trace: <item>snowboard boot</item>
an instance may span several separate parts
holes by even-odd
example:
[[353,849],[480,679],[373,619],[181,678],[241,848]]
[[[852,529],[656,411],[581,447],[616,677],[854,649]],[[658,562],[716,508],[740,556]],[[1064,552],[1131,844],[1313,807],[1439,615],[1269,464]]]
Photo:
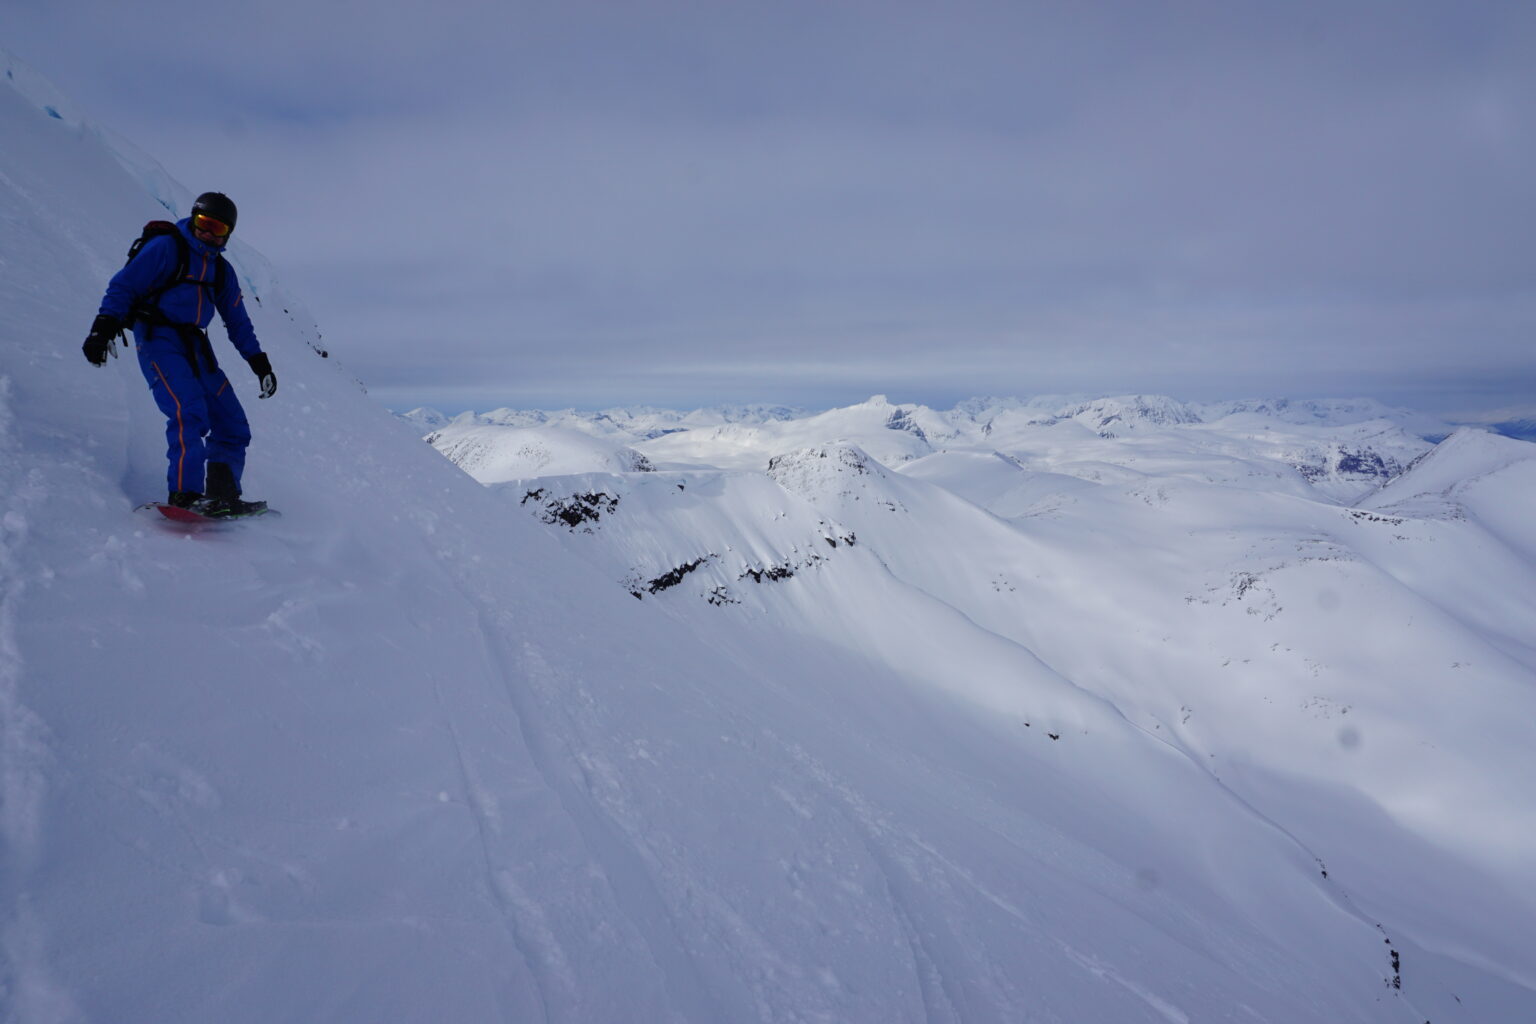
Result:
[[197,492],[187,491],[171,491],[165,504],[184,509],[192,509],[195,505],[203,500],[203,495]]
[[206,465],[206,495],[195,510],[206,516],[214,518],[229,516],[246,515],[265,508],[265,502],[248,502],[241,500],[239,487],[230,466],[226,463],[210,461]]

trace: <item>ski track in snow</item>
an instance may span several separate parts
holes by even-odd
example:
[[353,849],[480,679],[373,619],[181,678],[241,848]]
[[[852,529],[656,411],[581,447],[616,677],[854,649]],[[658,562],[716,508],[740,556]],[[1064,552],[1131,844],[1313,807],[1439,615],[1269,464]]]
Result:
[[520,950],[539,992],[543,1022],[551,1021],[551,990],[564,1001],[570,1000],[576,985],[563,951],[555,941],[541,908],[520,889],[511,872],[499,865],[501,845],[500,820],[494,809],[494,797],[485,791],[467,759],[452,716],[443,697],[440,685],[433,680],[432,689],[456,758],[462,792],[473,821],[484,863],[486,888],[498,901],[510,936]]
[[1125,978],[1118,972],[1091,956],[1085,954],[1063,943],[1062,948],[1067,955],[1082,968],[1097,976],[1124,988],[1145,1002],[1172,1024],[1190,1024],[1191,1018],[1178,1008],[1168,1003],[1143,987]]
[[[654,861],[646,859],[643,837],[623,834],[624,826],[603,812],[603,796],[578,754],[569,748],[561,749],[550,743],[551,730],[535,730],[531,723],[539,721],[531,701],[537,700],[545,713],[559,713],[560,697],[581,686],[578,680],[561,678],[535,643],[525,641],[515,661],[501,647],[500,636],[506,635],[488,616],[482,631],[500,667],[500,674],[523,729],[523,739],[544,780],[582,836],[585,849],[600,868],[602,882],[645,942],[649,959],[658,968],[677,1019],[729,1019],[729,1013],[716,1002],[688,951],[689,945],[680,923],[657,887]],[[568,720],[563,735],[574,738],[582,734]],[[668,928],[659,939],[653,932],[659,922]],[[524,694],[519,682],[526,684],[529,693]]]
[[[943,915],[926,908],[925,890],[943,877],[924,869],[917,859],[920,852],[947,870],[954,867],[916,837],[897,830],[851,787],[833,776],[826,767],[797,744],[787,744],[787,753],[836,799],[845,818],[853,824],[866,856],[878,869],[885,897],[902,927],[912,954],[911,969],[922,990],[925,1021],[965,1020],[967,1005],[979,1001],[977,993],[965,992],[946,976],[945,964],[965,962],[966,955],[944,928]],[[970,878],[963,878],[977,893],[1026,924],[1030,919]],[[998,993],[999,983],[1006,988],[1006,979],[988,978],[993,1005],[1018,1005],[1018,992]]]

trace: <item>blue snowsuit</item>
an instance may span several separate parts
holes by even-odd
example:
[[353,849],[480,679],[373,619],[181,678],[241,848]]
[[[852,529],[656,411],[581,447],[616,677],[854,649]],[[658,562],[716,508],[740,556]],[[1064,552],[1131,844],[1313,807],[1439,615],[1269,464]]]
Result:
[[[203,492],[206,461],[228,463],[238,488],[251,435],[246,415],[225,373],[219,368],[204,331],[217,311],[234,346],[246,360],[262,352],[243,302],[236,274],[226,262],[221,283],[218,268],[223,259],[220,248],[195,238],[185,217],[175,225],[188,244],[189,259],[185,277],[165,290],[154,304],[168,323],[149,323],[141,316],[133,326],[138,361],[159,409],[167,417],[168,491]],[[175,275],[179,261],[178,241],[168,234],[152,237],[110,281],[98,312],[129,321],[133,307]],[[200,334],[177,329],[177,325],[192,325]]]

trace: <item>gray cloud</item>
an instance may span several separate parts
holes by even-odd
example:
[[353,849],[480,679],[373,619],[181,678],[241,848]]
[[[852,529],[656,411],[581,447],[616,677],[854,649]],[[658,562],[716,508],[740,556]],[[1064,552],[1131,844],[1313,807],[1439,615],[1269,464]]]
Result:
[[[1159,390],[1181,395],[1358,392],[1444,403],[1536,401],[1535,233],[1527,193],[1536,171],[1527,112],[1536,98],[1536,17],[1527,4],[960,3],[599,4],[265,5],[261,12],[196,8],[194,42],[147,66],[124,57],[160,48],[181,6],[65,3],[24,8],[14,46],[103,121],[142,143],[192,188],[223,187],[243,202],[242,235],[273,259],[321,318],[327,337],[382,398],[404,404],[473,393],[475,403],[772,400],[810,404],[884,390],[920,401],[984,391]],[[68,47],[48,35],[69,21]]]

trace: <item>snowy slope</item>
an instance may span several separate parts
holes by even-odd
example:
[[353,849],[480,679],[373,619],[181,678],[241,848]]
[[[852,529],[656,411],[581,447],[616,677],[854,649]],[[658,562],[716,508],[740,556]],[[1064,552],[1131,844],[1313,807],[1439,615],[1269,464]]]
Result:
[[[1287,495],[1191,480],[1156,479],[1066,487],[1020,511],[1014,528],[947,513],[943,546],[931,543],[939,513],[860,517],[846,502],[821,502],[885,554],[894,571],[942,595],[980,624],[1027,645],[1060,672],[1205,762],[1226,785],[1305,842],[1336,872],[1347,867],[1353,895],[1380,921],[1412,921],[1448,950],[1479,949],[1529,985],[1525,962],[1535,944],[1536,843],[1527,784],[1536,770],[1523,725],[1535,711],[1536,563],[1520,547],[1499,543],[1482,522],[1389,517]],[[1002,488],[976,479],[1031,475],[994,458],[991,464],[938,467],[925,477],[960,491]],[[937,500],[891,488],[887,498],[914,511]],[[1462,921],[1445,920],[1446,891],[1472,912]],[[987,594],[973,582],[991,577],[998,593]]]
[[[943,478],[946,491],[891,473],[855,447],[832,445],[785,454],[768,471],[782,493],[751,473],[690,473],[550,479],[498,488],[504,498],[534,512],[634,597],[658,601],[718,637],[724,620],[756,631],[761,648],[799,647],[808,638],[883,652],[895,672],[923,666],[980,706],[1021,717],[1066,743],[1081,732],[1081,708],[1051,702],[1042,690],[1010,708],[990,672],[1024,673],[995,647],[1001,637],[1107,703],[1132,726],[1175,747],[1219,785],[1300,842],[1331,880],[1345,878],[1350,905],[1421,944],[1412,958],[1419,971],[1463,987],[1468,962],[1491,970],[1484,984],[1527,1006],[1533,911],[1531,800],[1525,783],[1536,771],[1522,728],[1533,712],[1531,622],[1536,620],[1536,571],[1518,552],[1488,546],[1480,529],[1447,532],[1244,482],[1180,476],[1090,482],[1080,477],[1028,472],[1010,458],[951,453],[911,463],[905,475]],[[1027,486],[1036,497],[1014,526],[950,492],[1017,494]],[[1470,592],[1467,583],[1499,578],[1496,601]],[[1013,490],[995,482],[1006,475],[1024,480]]]
[[[1523,882],[1525,804],[1509,782],[1473,807],[1415,806],[1372,769],[1332,781],[1347,792],[1385,793],[1394,826],[1332,827],[1328,814],[1296,811],[1328,778],[1315,737],[1288,761],[1303,781],[1278,776],[1285,745],[1266,732],[1250,770],[1196,718],[1176,738],[1166,709],[1180,682],[1159,668],[1138,705],[1108,669],[1155,649],[1153,634],[1108,655],[1075,613],[1146,614],[1183,599],[1148,577],[1128,600],[1081,581],[1031,592],[1024,625],[984,620],[976,592],[918,524],[976,532],[966,567],[1006,538],[1007,583],[1023,582],[1030,550],[1057,579],[1088,563],[1118,582],[1129,542],[1170,533],[1114,513],[1037,538],[852,446],[785,447],[773,470],[590,474],[482,486],[369,401],[256,256],[235,252],[257,327],[281,381],[273,401],[247,401],[256,436],[246,486],[285,514],[189,534],[128,511],[161,486],[162,427],[133,365],[86,366],[78,342],[128,239],[164,205],[91,128],[0,85],[0,670],[0,1018],[9,1021],[1386,1021],[1522,1019],[1534,1008],[1523,893],[1490,907],[1489,888]],[[1445,653],[1474,658],[1478,690],[1438,736],[1455,785],[1522,765],[1502,735],[1479,745],[1492,708],[1522,709],[1487,645],[1524,665],[1513,635],[1450,626],[1426,612]],[[1418,846],[1395,868],[1388,841],[1438,839],[1437,814],[1505,844],[1474,857],[1465,842],[1441,848],[1449,882],[1430,885]],[[1246,544],[1267,536],[1266,510],[1190,505],[1176,521],[1221,538],[1241,519]],[[860,431],[884,415],[893,463],[933,448],[880,409],[847,418]],[[1259,617],[1212,600],[1211,629],[1243,625],[1233,644],[1260,644]],[[1169,558],[1161,584],[1225,573],[1185,550]],[[1425,716],[1381,717],[1382,743],[1411,742]],[[1117,490],[1112,510],[1156,497],[1148,485]],[[1308,516],[1354,517],[1333,505],[1291,496]],[[1484,829],[1488,806],[1511,812],[1508,835]],[[1394,647],[1404,634],[1393,608],[1378,621]],[[668,588],[649,585],[690,560],[701,563]],[[1253,690],[1287,681],[1276,657]],[[1343,835],[1362,845],[1340,853],[1318,851]],[[1213,693],[1209,722],[1235,721]]]
[[[705,472],[539,480],[544,495],[603,496],[578,523],[534,513],[643,606],[657,605],[743,666],[772,665],[771,689],[800,705],[799,719],[848,727],[843,742],[879,758],[882,781],[863,784],[900,793],[901,813],[867,807],[854,793],[848,813],[866,822],[877,848],[892,840],[898,849],[888,883],[900,897],[919,964],[937,955],[941,991],[926,998],[919,1019],[1002,1019],[1031,1009],[1045,1019],[1165,1019],[1247,1005],[1304,1019],[1394,1018],[1390,1004],[1361,988],[1372,1008],[1354,1011],[1341,992],[1248,989],[1281,960],[1347,921],[1364,924],[1346,898],[1328,885],[1311,854],[1229,794],[1194,762],[1047,668],[1033,654],[893,575],[873,550],[810,503],[757,474]],[[1281,923],[1274,885],[1290,890],[1308,923]],[[1219,953],[1214,931],[1255,915],[1265,923],[1228,933],[1238,946]],[[994,929],[1008,921],[1040,932],[1020,947]],[[493,489],[511,507],[528,507],[527,493],[507,483]],[[994,908],[964,910],[962,892],[980,890]],[[1366,926],[1362,950],[1366,964],[1383,933]],[[914,818],[931,818],[938,827],[920,836],[909,830]],[[958,710],[983,730],[956,730]],[[772,743],[798,748],[775,728]],[[963,963],[940,952],[964,950]]]

